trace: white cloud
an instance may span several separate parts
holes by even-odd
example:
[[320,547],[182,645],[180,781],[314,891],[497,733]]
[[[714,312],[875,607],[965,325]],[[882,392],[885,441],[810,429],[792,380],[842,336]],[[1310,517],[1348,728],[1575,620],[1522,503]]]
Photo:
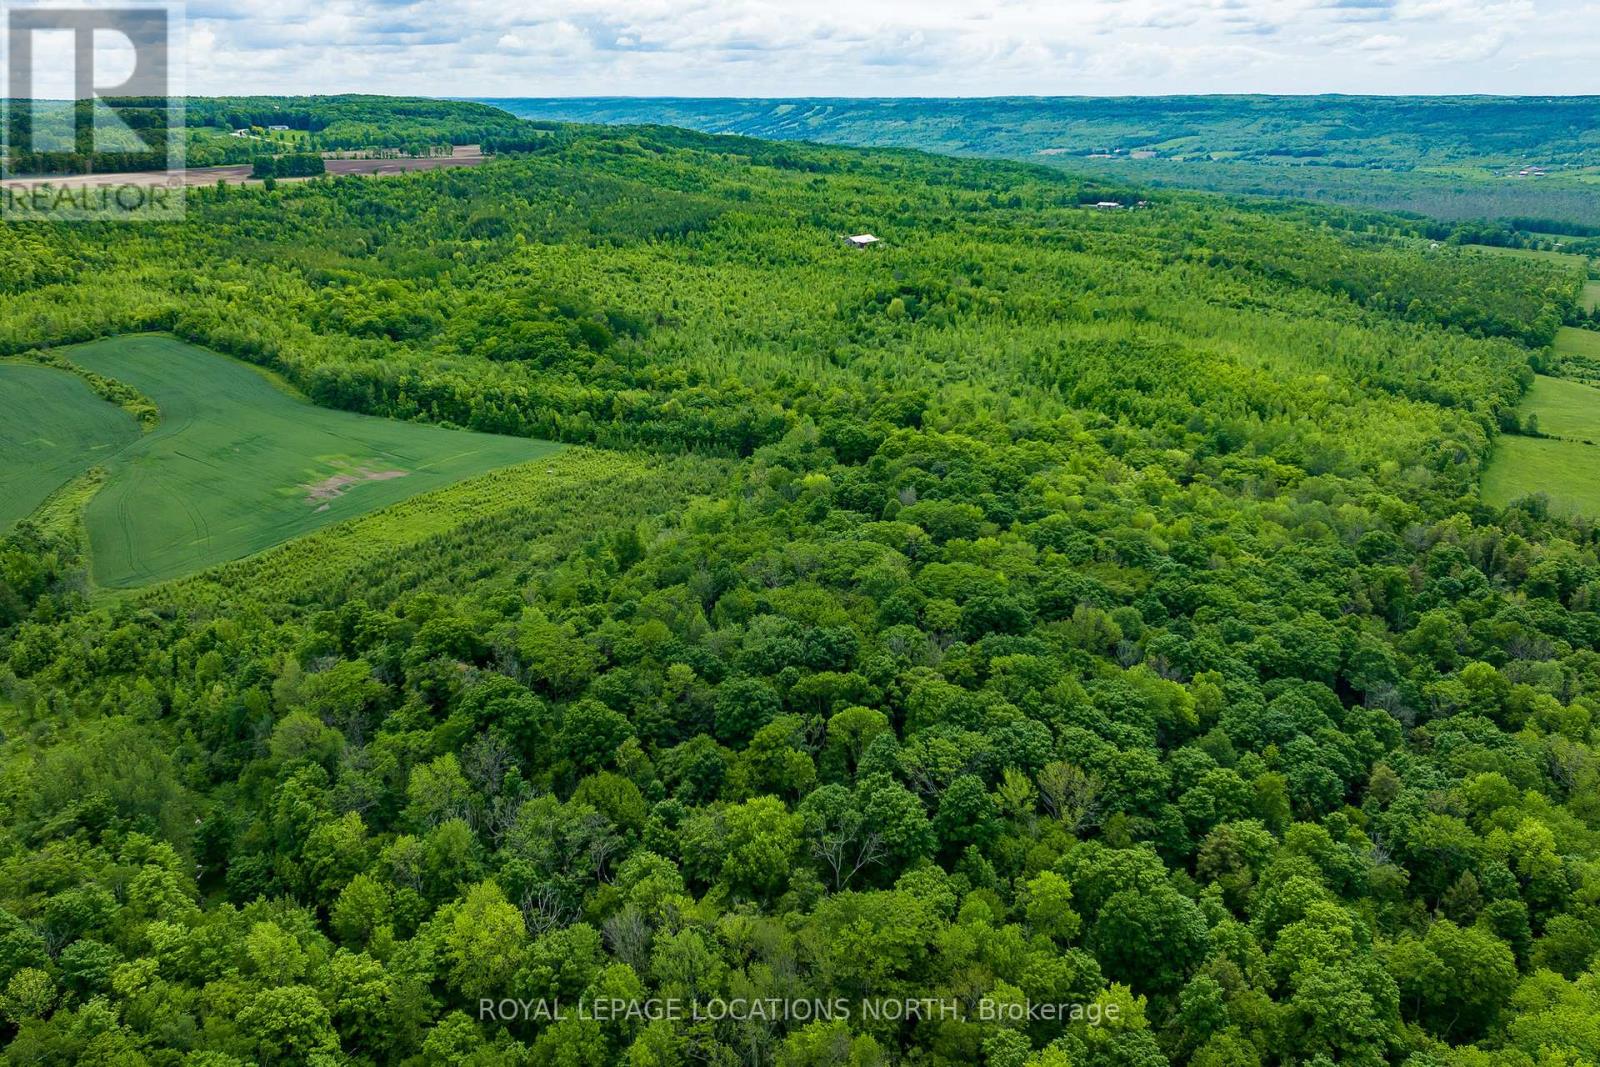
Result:
[[722,0],[546,0],[538,4],[481,0],[287,0],[270,6],[236,0],[190,0],[189,91],[200,93],[365,91],[449,95],[936,95],[1212,92],[1593,92],[1592,71],[1600,57],[1600,29],[1585,0],[1027,0]]

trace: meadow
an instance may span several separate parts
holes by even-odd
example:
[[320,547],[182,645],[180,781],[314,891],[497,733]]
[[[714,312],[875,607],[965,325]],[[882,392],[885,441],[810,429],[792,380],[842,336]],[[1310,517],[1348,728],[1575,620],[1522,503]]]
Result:
[[[387,420],[320,408],[288,392],[256,368],[169,337],[148,335],[116,338],[67,349],[63,354],[80,367],[128,383],[157,401],[163,419],[153,432],[127,440],[108,459],[111,477],[89,503],[85,516],[96,584],[105,588],[129,588],[175,577],[259,551],[286,540],[485,471],[550,456],[559,446],[523,439]],[[62,417],[87,415],[81,426],[132,420],[62,372],[50,371],[52,385],[78,400]],[[55,486],[75,473],[69,455],[52,468]],[[7,468],[28,463],[28,453],[6,449]],[[93,453],[74,452],[80,471]],[[38,436],[61,432],[41,426]],[[35,417],[24,409],[24,423]]]
[[[1541,493],[1549,497],[1551,508],[1561,514],[1600,516],[1600,428],[1600,389],[1581,382],[1541,375],[1536,377],[1524,398],[1519,414],[1525,420],[1534,415],[1539,437],[1506,435],[1499,438],[1484,477],[1483,494],[1485,500],[1500,507],[1522,498]],[[1562,336],[1588,333],[1571,329]]]
[[1569,326],[1561,328],[1554,336],[1551,349],[1552,358],[1550,367],[1544,368],[1561,377],[1590,384],[1600,384],[1600,331]]
[[1538,414],[1538,430],[1544,435],[1582,442],[1600,442],[1600,389],[1580,382],[1540,375],[1536,377],[1524,399],[1523,410]]
[[1553,263],[1573,269],[1587,270],[1588,257],[1581,254],[1534,248],[1504,247],[1483,245],[1470,248],[1474,253],[1515,257]]
[[351,597],[461,588],[464,568],[495,588],[507,588],[555,562],[596,529],[629,530],[637,523],[720,485],[730,470],[725,462],[692,457],[670,458],[620,454],[578,447],[568,448],[537,462],[501,468],[330,526],[252,556],[132,594],[140,605],[168,611],[203,604],[216,611],[263,610],[281,614],[285,605],[330,604]]
[[1582,442],[1558,439],[1504,436],[1497,442],[1495,454],[1485,473],[1483,491],[1484,500],[1496,506],[1506,506],[1515,501],[1538,494],[1546,495],[1553,513],[1574,516],[1600,516],[1600,447]]
[[[1594,383],[1600,379],[1600,331],[1564,326],[1556,332],[1551,349],[1561,377],[1536,375],[1516,412],[1521,425],[1531,436],[1503,435],[1497,441],[1491,458],[1485,469],[1482,490],[1484,500],[1499,507],[1536,494],[1546,495],[1554,512],[1571,516],[1600,517],[1600,389]],[[1594,283],[1587,282],[1583,296],[1592,296]]]
[[1572,327],[1562,327],[1556,336],[1553,350],[1557,356],[1565,356],[1591,360],[1600,360],[1600,331],[1596,331]]
[[103,463],[140,436],[138,424],[130,415],[95,395],[82,379],[61,369],[14,363],[0,363],[0,533],[30,514],[54,492],[89,467]]

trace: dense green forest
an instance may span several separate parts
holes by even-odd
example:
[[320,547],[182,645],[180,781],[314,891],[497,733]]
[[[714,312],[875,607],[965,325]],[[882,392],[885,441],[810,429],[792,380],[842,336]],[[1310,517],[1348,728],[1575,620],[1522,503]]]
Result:
[[347,95],[306,97],[240,97],[198,98],[187,101],[186,120],[192,126],[230,130],[281,125],[309,134],[312,146],[329,150],[387,148],[475,143],[523,130],[527,125],[501,109],[473,102],[375,96]]
[[326,173],[326,162],[320,154],[299,152],[275,156],[261,156],[253,159],[252,177],[257,178],[298,177],[309,177]]
[[[111,600],[91,588],[71,514],[36,515],[0,541],[0,1003],[8,1061],[51,1064],[875,1064],[1538,1067],[1600,1060],[1600,759],[1600,540],[1591,521],[1553,516],[1540,498],[1488,507],[1477,479],[1562,324],[1576,319],[1583,273],[1558,260],[1467,253],[1394,216],[1139,190],[1033,166],[640,130],[548,127],[481,169],[195,191],[180,225],[0,227],[0,355],[151,329],[264,364],[326,406],[564,441],[579,447],[199,576]],[[602,1006],[684,1003],[675,1018]],[[910,1017],[880,1009],[889,1000],[939,1005]],[[870,230],[885,242],[861,252],[839,238]]]
[[161,170],[182,159],[185,139],[182,102],[164,97],[122,97],[79,101],[35,101],[0,99],[0,114],[5,118],[0,130],[0,170],[5,176],[35,174],[77,174],[92,170],[111,171]]
[[[189,98],[184,101],[112,99],[91,106],[66,102],[37,102],[4,108],[9,120],[1,140],[8,174],[38,175],[167,170],[170,152],[190,168],[256,162],[269,150],[302,152],[387,150],[422,156],[443,146],[474,144],[493,139],[526,138],[538,132],[534,125],[481,103],[346,94],[342,96]],[[98,132],[92,141],[78,136],[92,128]],[[54,147],[75,142],[80,141],[72,152]],[[238,130],[251,131],[251,137],[233,137]],[[182,140],[182,145],[168,145],[169,138]],[[41,144],[54,150],[32,150]]]
[[1442,219],[1521,219],[1537,230],[1591,235],[1600,224],[1596,185],[1600,180],[1600,97],[1219,96],[930,99],[685,99],[671,98],[499,99],[487,101],[523,117],[585,122],[669,124],[716,133],[845,144],[895,146],[966,155],[1033,160],[1126,180],[1256,195],[1324,200],[1365,208],[1415,212]]

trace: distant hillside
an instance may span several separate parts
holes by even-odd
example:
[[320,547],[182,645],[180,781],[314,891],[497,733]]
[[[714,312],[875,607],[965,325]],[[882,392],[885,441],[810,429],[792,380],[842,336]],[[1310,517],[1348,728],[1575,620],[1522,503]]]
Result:
[[520,131],[522,124],[500,109],[472,102],[349,94],[336,96],[301,96],[196,98],[188,101],[188,125],[230,128],[281,125],[313,135],[317,146],[334,150],[380,146],[400,148],[413,144],[467,144]]
[[[13,175],[55,175],[167,169],[172,156],[163,131],[171,121],[171,136],[182,141],[188,167],[248,163],[261,156],[285,152],[379,150],[421,155],[445,146],[525,139],[528,124],[498,109],[480,103],[422,98],[347,94],[335,96],[270,96],[191,98],[184,100],[181,127],[163,99],[115,101],[120,116],[135,110],[142,117],[131,121],[139,133],[110,126],[97,137],[95,152],[8,150],[6,171]],[[73,105],[65,101],[42,101],[27,109],[35,131],[31,138],[14,131],[0,142],[9,146],[73,144]]]
[[661,123],[717,133],[847,144],[910,147],[945,153],[1037,160],[1161,184],[1254,194],[1320,199],[1388,210],[1409,210],[1444,218],[1521,218],[1565,228],[1600,225],[1600,203],[1592,183],[1600,182],[1600,97],[1478,97],[1211,96],[1205,97],[922,99],[591,99],[486,101],[522,117],[608,123]]

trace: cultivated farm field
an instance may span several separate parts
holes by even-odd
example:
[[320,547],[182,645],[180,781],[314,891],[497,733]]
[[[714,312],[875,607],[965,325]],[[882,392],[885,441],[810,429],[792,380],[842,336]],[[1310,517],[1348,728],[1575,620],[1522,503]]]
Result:
[[[493,469],[543,458],[560,448],[548,443],[397,421],[320,408],[290,394],[254,367],[165,336],[141,335],[96,342],[62,351],[77,366],[125,382],[154,399],[163,416],[156,430],[128,441],[109,458],[107,484],[89,503],[85,515],[95,584],[105,588],[130,588],[181,576],[214,564],[241,558],[317,529]],[[75,407],[113,425],[112,416],[133,420],[83,389],[86,400]],[[28,462],[28,452],[6,440],[0,447],[6,469]],[[76,469],[59,468],[53,485],[33,489],[38,498],[93,463],[85,454]],[[41,424],[33,438],[54,432]]]
[[683,508],[693,496],[720,488],[728,474],[728,461],[702,457],[656,457],[573,447],[537,462],[502,468],[401,502],[284,543],[262,553],[138,593],[138,604],[162,609],[199,604],[224,612],[281,603],[335,603],[369,588],[398,594],[426,590],[444,593],[463,565],[473,567],[487,583],[504,585],[500,570],[510,569],[527,582],[597,530],[630,531],[667,509]]
[[138,424],[128,413],[95,395],[83,380],[67,371],[36,365],[0,364],[0,485],[0,532],[31,513],[52,493],[81,472],[105,460],[140,436]]

